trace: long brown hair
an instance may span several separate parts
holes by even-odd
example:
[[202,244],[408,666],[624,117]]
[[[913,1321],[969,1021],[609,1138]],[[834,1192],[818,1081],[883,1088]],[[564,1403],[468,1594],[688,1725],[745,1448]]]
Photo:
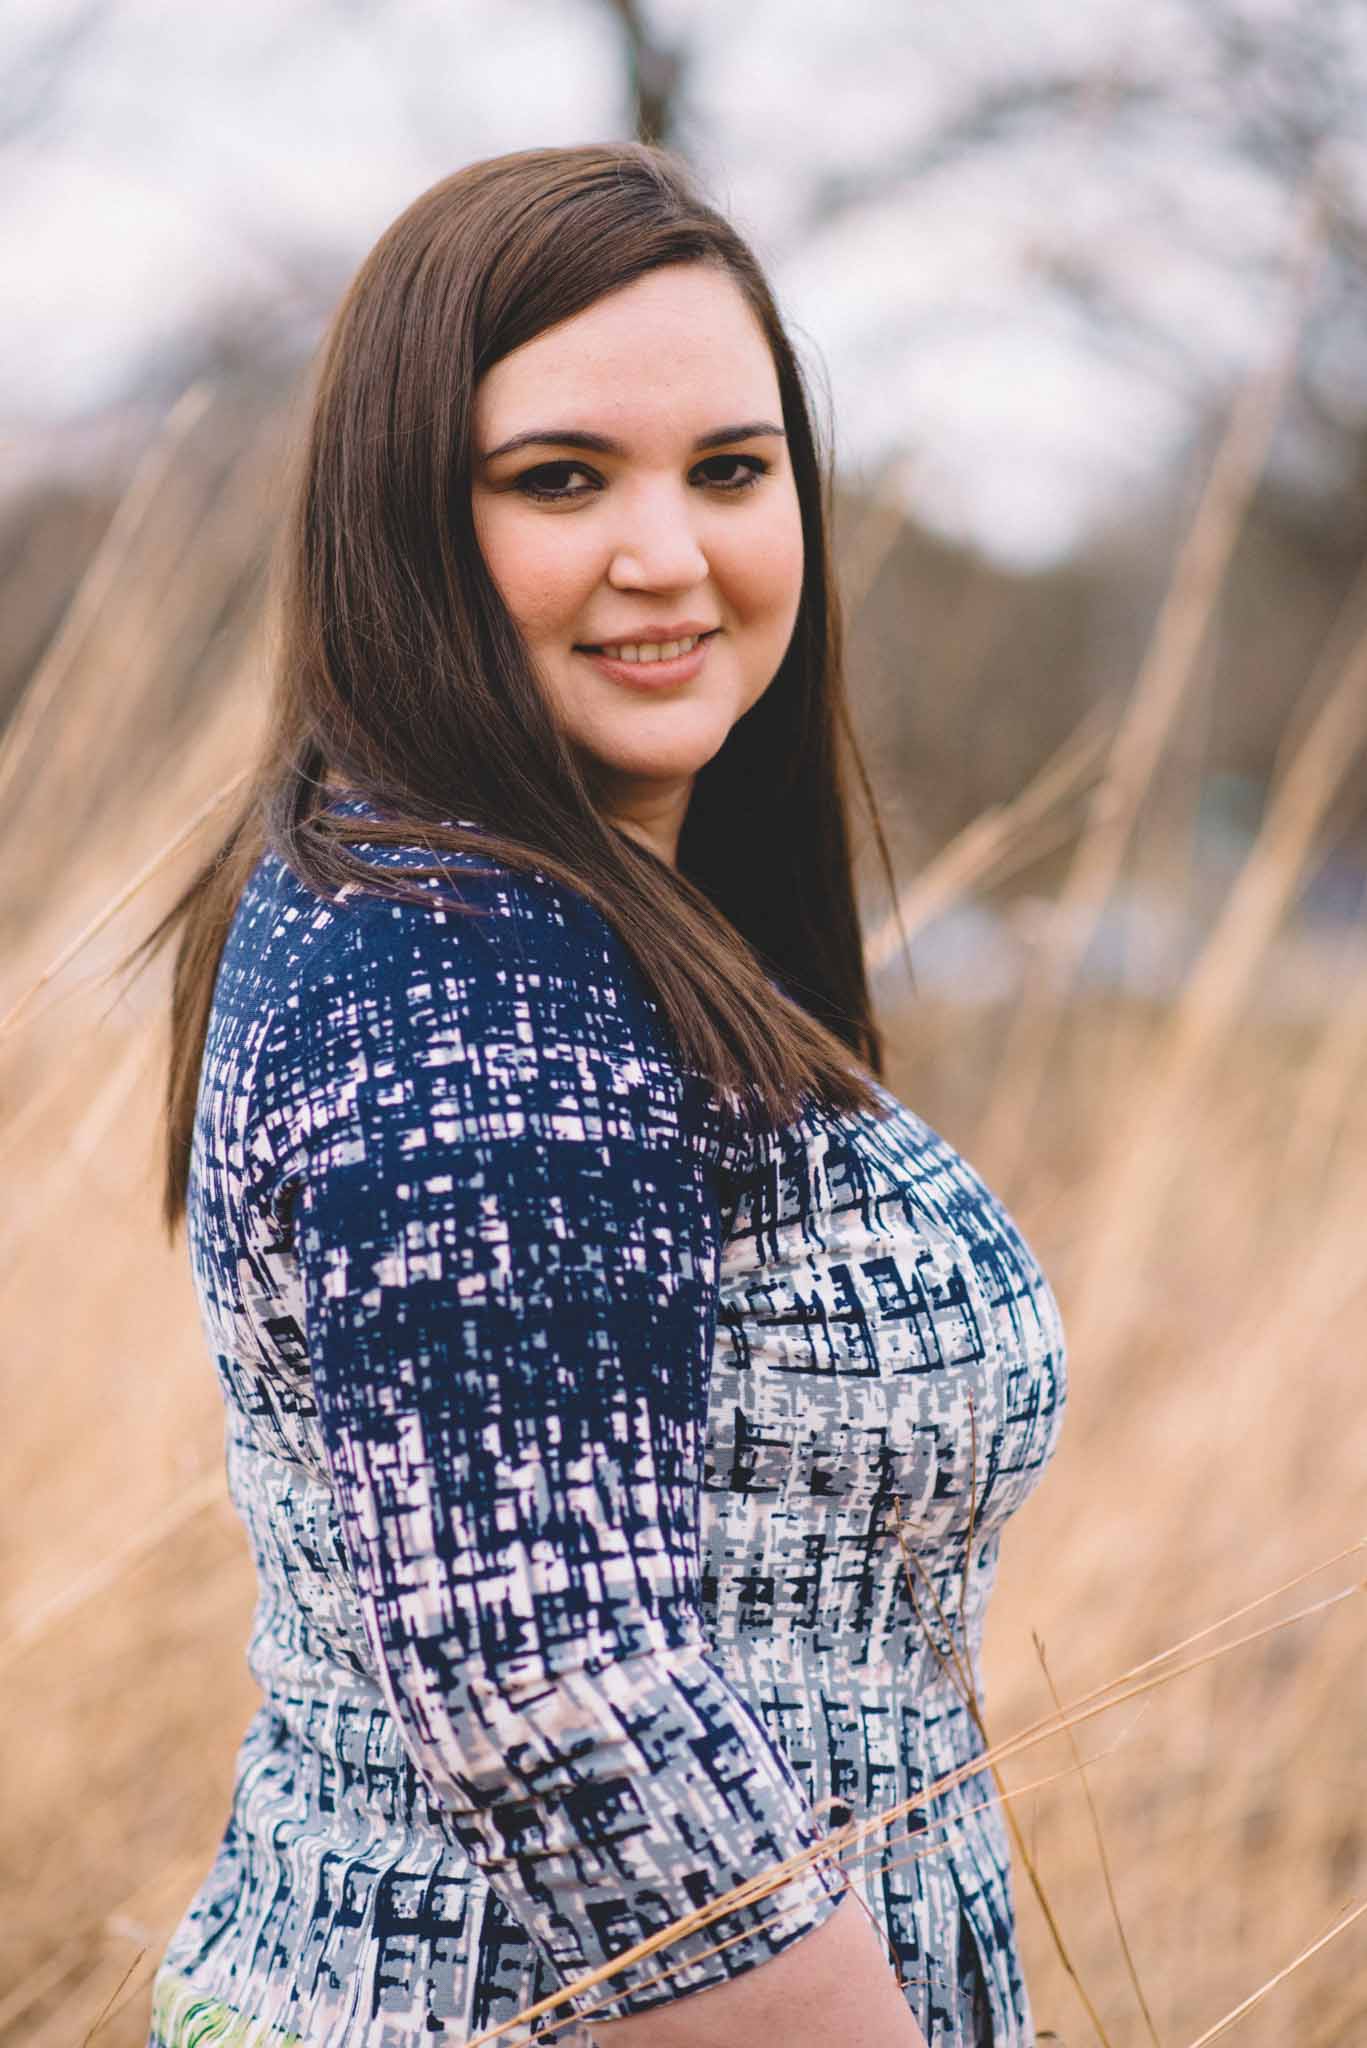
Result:
[[[474,163],[423,192],[383,234],[348,287],[325,340],[277,560],[278,648],[269,730],[230,831],[167,914],[129,957],[147,959],[179,930],[172,989],[163,1212],[169,1234],[183,1215],[199,1077],[218,964],[237,901],[257,859],[269,847],[320,895],[334,900],[343,884],[427,904],[460,902],[419,886],[421,874],[456,876],[439,854],[457,849],[544,874],[581,892],[612,924],[653,988],[686,1063],[765,1117],[786,1121],[811,1093],[833,1107],[881,1111],[870,1080],[884,1069],[864,968],[846,817],[846,760],[856,768],[890,890],[888,849],[843,695],[840,622],[827,536],[832,461],[815,436],[802,372],[757,259],[730,223],[700,196],[684,163],[657,145],[619,143],[521,151]],[[805,540],[805,574],[793,636],[774,679],[696,776],[675,869],[602,817],[475,541],[470,489],[473,396],[481,374],[523,344],[658,266],[686,262],[722,266],[744,293],[772,349]],[[354,845],[414,843],[430,851],[431,867],[381,870]],[[337,785],[365,798],[380,822],[329,808]]]

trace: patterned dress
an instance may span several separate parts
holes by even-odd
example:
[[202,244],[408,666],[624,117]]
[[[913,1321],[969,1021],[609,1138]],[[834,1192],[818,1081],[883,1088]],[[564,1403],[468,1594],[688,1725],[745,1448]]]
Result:
[[[471,915],[353,893],[329,905],[268,854],[243,892],[220,968],[201,1076],[187,1215],[193,1277],[226,1404],[227,1477],[254,1556],[260,1592],[247,1656],[263,1697],[241,1743],[230,1814],[215,1860],[172,1937],[156,1978],[150,2048],[403,2048],[468,2042],[830,1831],[916,1797],[974,1761],[983,1746],[968,1704],[1002,1525],[1036,1484],[1062,1420],[1065,1347],[1055,1300],[1021,1233],[962,1157],[884,1089],[880,1115],[808,1107],[789,1127],[749,1134],[705,1080],[682,1066],[650,989],[606,919],[549,879],[452,856]],[[851,1883],[872,1912],[930,2048],[1029,2048],[1033,2033],[1015,1945],[1007,1840],[982,1772],[793,1879],[498,2037],[590,2048],[590,2018],[639,2013],[760,1965],[828,1919]],[[426,857],[370,844],[379,866]]]

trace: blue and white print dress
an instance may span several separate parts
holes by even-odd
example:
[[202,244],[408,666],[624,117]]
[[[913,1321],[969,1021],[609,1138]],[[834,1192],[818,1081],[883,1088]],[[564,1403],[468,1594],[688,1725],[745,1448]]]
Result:
[[[1058,1307],[1031,1251],[995,1197],[956,1151],[882,1088],[882,1115],[810,1107],[788,1127],[749,1134],[679,1057],[650,987],[609,924],[585,899],[541,876],[449,855],[475,916],[352,892],[328,904],[268,853],[243,891],[219,970],[200,1083],[186,1223],[193,1276],[225,1400],[228,1481],[254,1556],[260,1592],[247,1656],[263,1697],[242,1741],[229,1818],[214,1862],[171,1939],[155,1981],[150,2048],[410,2048],[469,2042],[833,1829],[911,1799],[974,1761],[983,1746],[968,1704],[1002,1525],[1034,1487],[1059,1433],[1066,1370]],[[981,1772],[797,1878],[498,2037],[590,2048],[592,2023],[689,1995],[763,1963],[828,1919],[851,1883],[872,1912],[930,2048],[1029,2048],[1033,2033],[1014,1935],[1008,1847]],[[377,865],[412,864],[426,855],[370,844]]]

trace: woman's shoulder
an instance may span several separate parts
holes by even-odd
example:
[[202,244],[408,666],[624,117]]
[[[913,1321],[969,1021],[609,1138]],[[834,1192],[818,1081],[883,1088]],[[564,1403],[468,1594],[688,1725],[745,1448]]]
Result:
[[[340,900],[323,898],[272,850],[259,857],[243,892],[222,964],[210,1045],[228,1057],[239,1039],[254,1048],[253,1072],[264,1115],[299,1131],[331,1129],[358,1082],[375,1084],[374,1114],[404,1116],[430,1093],[444,1116],[457,1098],[464,1118],[503,1120],[515,1102],[517,1123],[531,1134],[612,1133],[620,1142],[679,1146],[723,1164],[737,1141],[713,1087],[682,1059],[661,1002],[608,919],[590,901],[555,877],[474,851],[355,840],[351,849],[389,876],[441,860],[443,876],[415,878],[433,903],[349,888]],[[439,900],[455,891],[460,908]]]
[[[568,969],[592,963],[606,972],[622,971],[629,958],[609,921],[583,894],[532,866],[515,864],[479,845],[480,822],[456,817],[444,822],[470,833],[472,846],[435,849],[416,835],[399,842],[347,838],[347,849],[375,871],[375,885],[348,881],[334,897],[321,894],[272,848],[262,853],[249,876],[234,919],[232,942],[255,964],[294,987],[330,977],[345,963],[369,962],[376,972],[426,955],[434,960],[457,960],[468,974],[500,973],[510,960]],[[364,799],[338,799],[327,808],[362,821],[377,814]]]
[[[473,835],[471,847],[436,851],[416,838],[398,843],[347,839],[348,848],[376,871],[376,886],[346,884],[336,898],[323,896],[272,849],[259,857],[243,890],[224,951],[216,1001],[237,1015],[273,1013],[284,1022],[336,1036],[343,1018],[384,1020],[386,1029],[415,1029],[414,1019],[460,1025],[467,1035],[612,1046],[622,1055],[634,1050],[656,1068],[675,1064],[675,1046],[654,991],[609,919],[585,895],[533,866],[515,865],[478,847],[478,821],[451,818]],[[375,813],[360,799],[344,799],[336,807],[361,820]],[[392,893],[402,877],[412,894]],[[417,872],[439,863],[440,875]]]

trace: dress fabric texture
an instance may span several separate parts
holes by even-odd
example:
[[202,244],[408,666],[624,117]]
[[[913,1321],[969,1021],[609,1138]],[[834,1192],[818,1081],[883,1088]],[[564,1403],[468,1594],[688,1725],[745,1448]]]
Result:
[[[469,2042],[777,1862],[972,1767],[983,1746],[968,1704],[1002,1526],[1038,1482],[1062,1421],[1066,1350],[1054,1295],[1010,1216],[958,1152],[883,1088],[880,1115],[808,1106],[785,1128],[751,1130],[678,1056],[662,1011],[622,941],[586,899],[540,875],[446,855],[471,915],[354,892],[327,903],[268,853],[243,892],[220,966],[201,1075],[186,1224],[194,1283],[225,1400],[228,1483],[254,1555],[259,1595],[247,1657],[263,1698],[243,1737],[222,1844],[161,1959],[148,2048],[350,2048]],[[589,2024],[690,1995],[764,1962],[827,1920],[851,1885],[873,1914],[930,2048],[1029,2048],[1034,2036],[1016,1948],[1007,1840],[981,1770],[783,1885],[498,2037],[590,2048]],[[428,854],[368,843],[377,867],[411,866]]]

